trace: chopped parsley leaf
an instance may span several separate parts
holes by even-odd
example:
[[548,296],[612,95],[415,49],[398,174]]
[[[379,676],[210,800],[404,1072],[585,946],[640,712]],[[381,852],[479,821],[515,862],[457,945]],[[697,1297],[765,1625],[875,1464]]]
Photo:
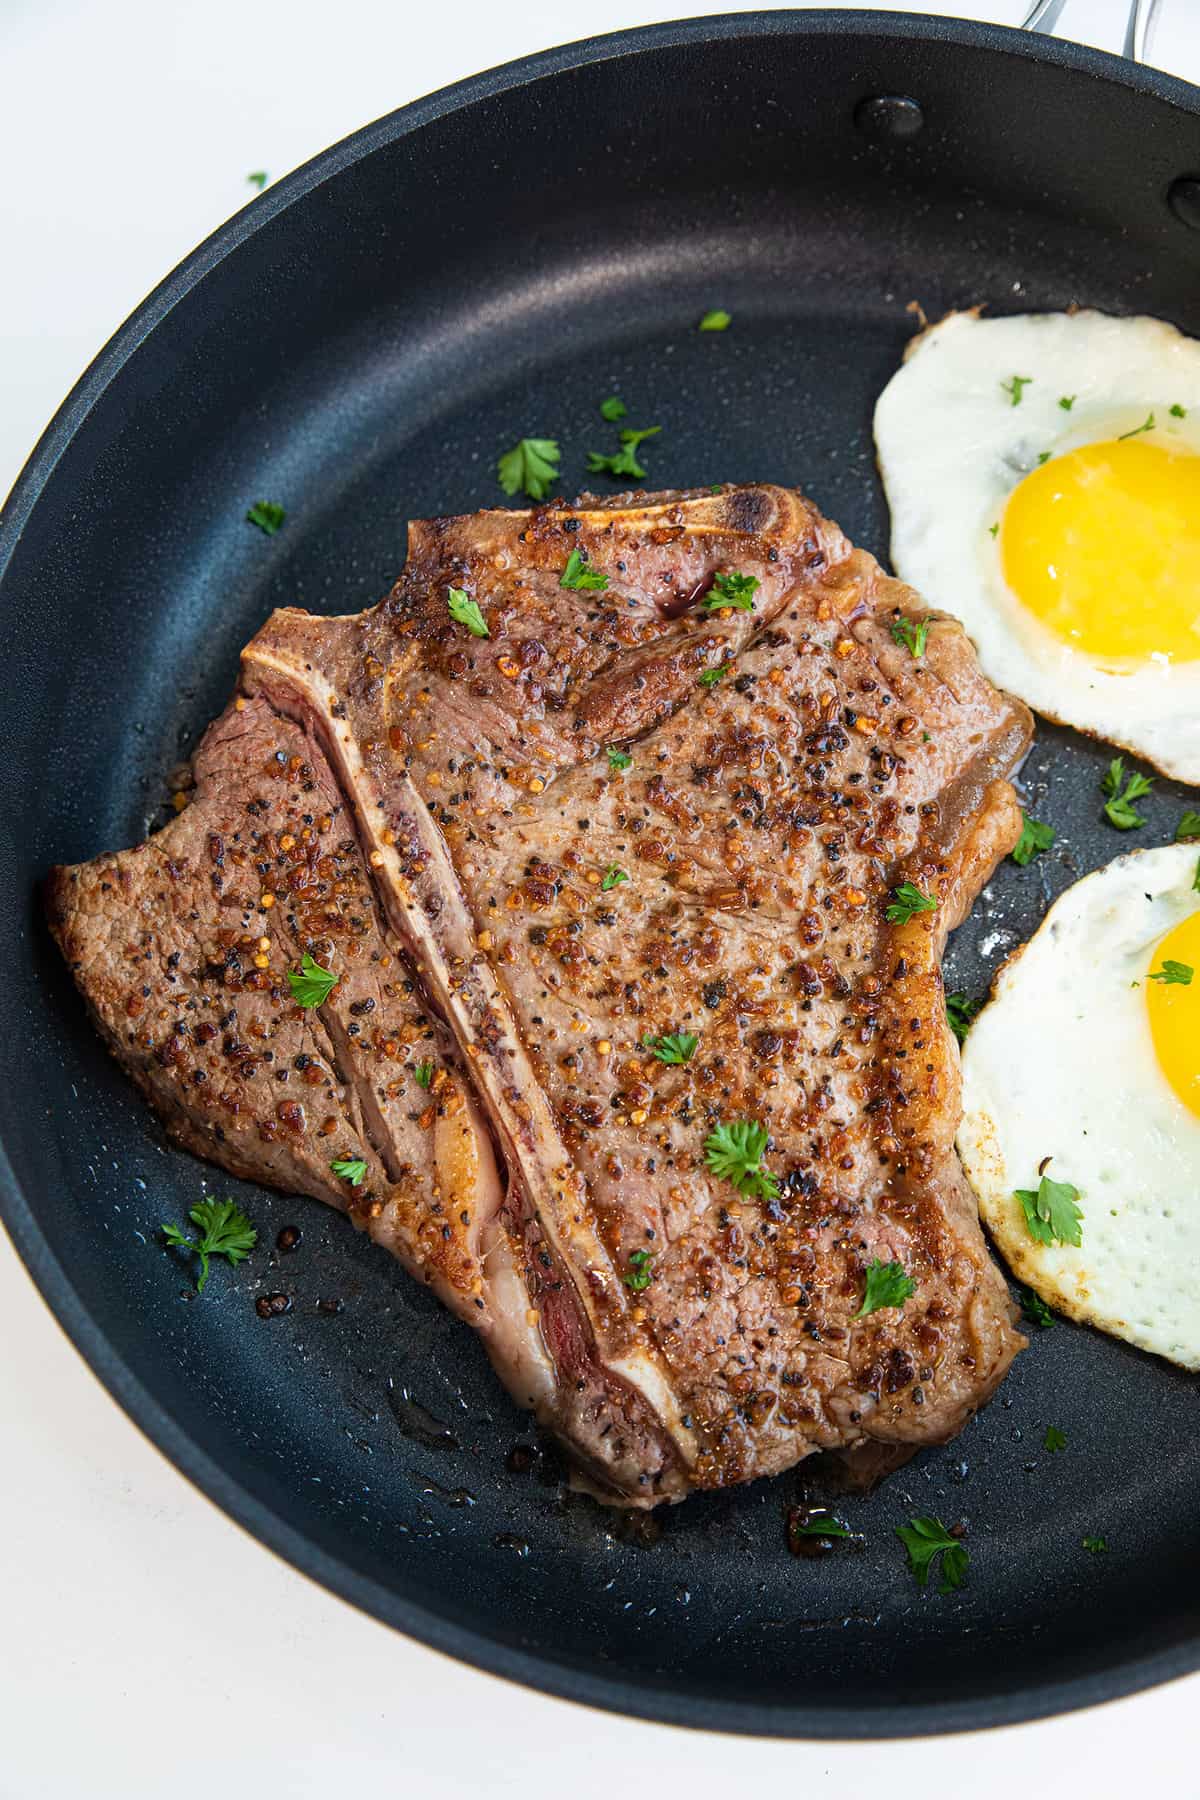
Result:
[[196,1284],[197,1293],[203,1293],[208,1277],[210,1256],[223,1255],[232,1265],[244,1261],[257,1243],[257,1231],[234,1201],[227,1199],[222,1201],[205,1199],[189,1210],[189,1218],[201,1233],[199,1240],[187,1236],[184,1229],[173,1224],[163,1224],[162,1229],[166,1242],[198,1256],[200,1260],[200,1271]]
[[497,462],[497,477],[502,490],[511,497],[521,490],[533,500],[542,500],[551,487],[559,478],[560,449],[557,440],[522,437],[513,448],[500,456]]
[[1067,1435],[1061,1428],[1051,1425],[1046,1430],[1043,1442],[1044,1449],[1051,1453],[1058,1453],[1067,1447]]
[[1116,441],[1123,441],[1154,429],[1155,425],[1155,414],[1151,411],[1142,424],[1126,432],[1119,434]]
[[947,1020],[951,1030],[960,1044],[964,1042],[971,1023],[981,1009],[983,1002],[961,993],[947,993],[945,997],[945,1008]]
[[644,1291],[650,1285],[652,1253],[644,1249],[636,1249],[630,1252],[628,1260],[628,1271],[622,1278],[625,1286],[636,1292]]
[[995,522],[989,526],[989,532],[993,539],[997,537],[999,530],[999,523]]
[[1042,1174],[1038,1190],[1014,1190],[1014,1195],[1021,1207],[1029,1235],[1044,1246],[1056,1243],[1078,1247],[1082,1244],[1082,1214],[1078,1205],[1079,1191],[1070,1183],[1056,1181]]
[[1054,1315],[1043,1299],[1032,1289],[1022,1287],[1020,1296],[1023,1316],[1040,1329],[1049,1329],[1055,1322]]
[[1099,1554],[1107,1552],[1108,1548],[1107,1540],[1104,1536],[1090,1535],[1082,1538],[1082,1547],[1091,1554]]
[[1123,758],[1119,756],[1112,760],[1102,782],[1102,792],[1109,797],[1104,808],[1105,817],[1118,829],[1126,830],[1142,826],[1147,821],[1137,812],[1132,803],[1149,792],[1154,780],[1134,772],[1126,781]]
[[360,1186],[366,1178],[367,1164],[363,1158],[333,1160],[330,1164],[331,1171],[340,1178],[347,1180],[354,1187]]
[[1183,815],[1175,832],[1175,842],[1182,842],[1200,838],[1200,813],[1188,809]]
[[1148,975],[1150,980],[1168,985],[1191,985],[1194,973],[1193,966],[1168,958],[1164,960],[1162,969]]
[[700,684],[711,690],[727,671],[731,665],[727,663],[703,671],[698,678]]
[[1183,418],[1187,416],[1187,409],[1177,403],[1173,403],[1169,409],[1170,416],[1177,418]]
[[907,1526],[896,1527],[896,1531],[907,1551],[910,1569],[919,1587],[926,1587],[935,1562],[941,1557],[938,1593],[945,1595],[963,1586],[967,1573],[969,1554],[964,1544],[950,1533],[936,1517],[913,1517]]
[[1036,855],[1050,848],[1055,840],[1055,829],[1044,824],[1023,813],[1022,829],[1018,842],[1010,854],[1013,861],[1023,867],[1028,865]]
[[850,1539],[854,1534],[843,1522],[825,1508],[808,1509],[801,1517],[801,1508],[793,1508],[789,1511],[787,1527],[789,1537],[805,1537]]
[[615,422],[627,415],[627,409],[623,401],[617,396],[613,395],[605,399],[600,405],[599,410],[603,418],[609,422]]
[[267,183],[268,179],[268,175],[266,171],[261,170],[251,172],[247,175],[246,179],[248,183],[254,185],[261,192]]
[[906,1272],[902,1264],[896,1260],[886,1263],[874,1258],[867,1266],[864,1297],[859,1310],[853,1317],[863,1318],[883,1308],[901,1308],[916,1290],[916,1283]]
[[432,1060],[426,1059],[416,1065],[413,1070],[414,1078],[420,1087],[426,1090],[430,1088],[434,1073],[434,1064]]
[[626,428],[620,432],[621,449],[611,456],[589,451],[587,457],[588,471],[592,473],[606,473],[614,477],[627,475],[639,480],[646,478],[646,472],[637,459],[635,452],[642,441],[659,433],[661,425],[637,430]]
[[614,746],[609,746],[606,752],[609,769],[615,772],[623,771],[632,765],[633,759],[631,754]]
[[761,584],[758,578],[735,571],[717,573],[713,578],[712,586],[701,603],[705,612],[712,612],[727,608],[738,610],[752,611],[754,607],[754,595]]
[[1014,375],[1009,382],[1000,382],[1002,390],[1010,396],[1011,406],[1016,407],[1021,403],[1023,396],[1023,389],[1032,382],[1033,378],[1022,377],[1018,375]]
[[908,618],[896,618],[891,623],[891,636],[896,644],[908,648],[913,658],[918,660],[924,657],[929,629],[929,624],[927,620],[914,621]]
[[1070,411],[1073,407],[1077,396],[1073,395],[1069,396],[1061,396],[1058,400],[1058,406],[1065,411]]
[[608,577],[589,567],[585,555],[577,548],[572,550],[560,579],[560,587],[572,590],[589,590],[602,591],[608,587]]
[[1198,859],[1196,871],[1193,880],[1193,891],[1200,892],[1200,859]]
[[1051,458],[1051,452],[1045,451],[1038,454],[1036,467],[1042,466]]
[[697,327],[701,331],[725,331],[731,323],[731,313],[722,309],[712,309],[704,314]]
[[490,636],[489,628],[477,603],[468,596],[465,590],[449,587],[447,591],[447,605],[450,616],[456,622],[466,626],[471,635],[481,638],[486,638]]
[[254,502],[245,515],[246,521],[256,526],[266,535],[273,536],[278,532],[286,517],[285,508],[275,503],[261,500]]
[[689,1062],[698,1045],[698,1035],[686,1032],[680,1032],[655,1037],[651,1034],[645,1035],[642,1040],[643,1047],[650,1050],[657,1060],[666,1065],[681,1065]]
[[885,915],[889,923],[906,924],[917,914],[936,910],[938,903],[936,897],[927,896],[911,882],[905,882],[893,888],[894,902],[887,907]]
[[607,892],[622,883],[628,882],[630,878],[626,872],[614,864],[610,864],[604,873],[601,883],[601,891]]
[[302,956],[300,971],[288,970],[286,974],[293,1000],[302,1008],[309,1009],[323,1005],[339,980],[338,974],[326,969],[315,961],[306,950]]
[[705,1140],[703,1147],[708,1168],[715,1177],[729,1180],[738,1192],[765,1200],[778,1198],[778,1181],[774,1174],[763,1167],[761,1159],[768,1142],[768,1129],[760,1122],[745,1119],[717,1125]]

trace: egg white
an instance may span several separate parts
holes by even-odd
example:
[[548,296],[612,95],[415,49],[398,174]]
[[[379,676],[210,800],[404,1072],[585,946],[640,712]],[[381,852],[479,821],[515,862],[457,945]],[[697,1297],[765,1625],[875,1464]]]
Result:
[[[1194,842],[1131,853],[1077,882],[1056,901],[1032,941],[1001,970],[990,1002],[969,1030],[962,1056],[964,1114],[958,1136],[959,1153],[993,1238],[1011,1269],[1053,1308],[1196,1371],[1200,1363],[1200,1118],[1181,1102],[1160,1069],[1154,1050],[1143,988],[1160,938],[1200,906],[1195,886],[1199,848]],[[1043,1246],[1030,1236],[1014,1188],[1036,1189],[1047,1157],[1046,1174],[1077,1187],[1082,1218],[1082,1246]]]
[[[1131,750],[1180,780],[1200,783],[1200,636],[1195,662],[1155,660],[1131,666],[1099,659],[1069,645],[1021,605],[1004,580],[998,539],[989,529],[1000,521],[1008,496],[1046,451],[1052,455],[1136,430],[1153,412],[1156,425],[1143,441],[1200,452],[1200,344],[1162,321],[1081,312],[989,318],[971,312],[952,315],[920,336],[876,403],[876,451],[892,516],[891,556],[896,573],[920,592],[930,605],[959,617],[974,642],[986,675],[1043,714]],[[1003,386],[1015,375],[1030,378],[1016,406]],[[1074,397],[1069,411],[1059,406],[1060,397]]]

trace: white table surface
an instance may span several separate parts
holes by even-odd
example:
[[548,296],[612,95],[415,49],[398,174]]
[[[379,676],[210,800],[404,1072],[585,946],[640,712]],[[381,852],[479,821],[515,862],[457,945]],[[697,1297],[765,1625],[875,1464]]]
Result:
[[[885,1791],[892,1800],[954,1788],[976,1800],[1048,1793],[1200,1795],[1194,1752],[1200,1677],[1069,1718],[971,1738],[871,1746],[757,1743],[630,1723],[525,1692],[440,1658],[355,1612],[279,1562],[193,1490],[121,1414],[61,1335],[0,1231],[0,1800],[189,1800],[204,1793],[295,1800],[333,1795],[507,1796],[565,1783],[573,1800],[590,1800],[625,1784],[702,1799],[762,1782],[816,1800]],[[248,170],[280,175],[368,120],[465,74],[597,30],[722,9],[692,0],[612,0],[598,11],[579,0],[441,0],[420,8],[408,0],[202,0],[0,0],[0,495],[4,494],[58,401],[114,328],[168,269],[247,198]],[[1200,82],[1200,4],[1166,0],[1151,50],[1157,63]],[[1126,0],[1071,0],[1062,23],[1084,41],[1118,46]],[[925,9],[1015,22],[1024,0],[962,0]]]

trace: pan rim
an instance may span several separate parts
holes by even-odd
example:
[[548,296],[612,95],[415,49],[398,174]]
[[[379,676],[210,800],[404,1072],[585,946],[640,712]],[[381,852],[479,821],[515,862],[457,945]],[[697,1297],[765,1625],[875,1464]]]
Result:
[[[1200,1668],[1200,1633],[1164,1649],[1115,1661],[1104,1669],[1030,1689],[910,1705],[760,1705],[685,1694],[667,1682],[584,1671],[535,1652],[513,1648],[484,1631],[461,1626],[364,1574],[348,1559],[293,1526],[210,1456],[141,1381],[89,1310],[38,1222],[37,1211],[0,1144],[0,1217],[43,1299],[77,1352],[135,1425],[199,1491],[294,1568],[386,1625],[464,1664],[551,1696],[652,1722],[749,1736],[853,1741],[932,1736],[1036,1720],[1119,1698]],[[890,36],[1018,57],[1074,71],[1200,115],[1200,89],[1177,77],[1086,47],[1005,27],[905,13],[824,8],[813,10],[750,11],[656,24],[592,38],[534,54],[459,81],[368,124],[310,160],[220,226],[153,290],[103,347],[60,405],[20,473],[0,516],[0,587],[26,524],[66,448],[114,379],[172,309],[246,240],[332,177],[383,147],[476,102],[591,64],[704,42],[776,36]]]

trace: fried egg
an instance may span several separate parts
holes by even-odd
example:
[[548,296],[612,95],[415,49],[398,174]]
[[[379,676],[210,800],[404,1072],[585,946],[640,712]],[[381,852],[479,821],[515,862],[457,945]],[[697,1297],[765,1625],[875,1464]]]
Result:
[[[969,1031],[962,1054],[963,1110],[958,1152],[993,1238],[1011,1269],[1053,1308],[1193,1370],[1200,1370],[1200,942],[1200,845],[1191,842],[1128,854],[1076,883],[1056,901],[1032,941],[1002,969],[991,999]],[[1039,1242],[1026,1210],[1037,1212],[1043,1177],[1076,1195],[1054,1221],[1068,1241]]]
[[1130,749],[1181,780],[1200,783],[1200,343],[1149,317],[1118,318],[1084,311],[990,319],[960,312],[922,333],[878,400],[875,416],[877,454],[891,512],[893,567],[932,605],[962,620],[989,678],[1047,716]]

